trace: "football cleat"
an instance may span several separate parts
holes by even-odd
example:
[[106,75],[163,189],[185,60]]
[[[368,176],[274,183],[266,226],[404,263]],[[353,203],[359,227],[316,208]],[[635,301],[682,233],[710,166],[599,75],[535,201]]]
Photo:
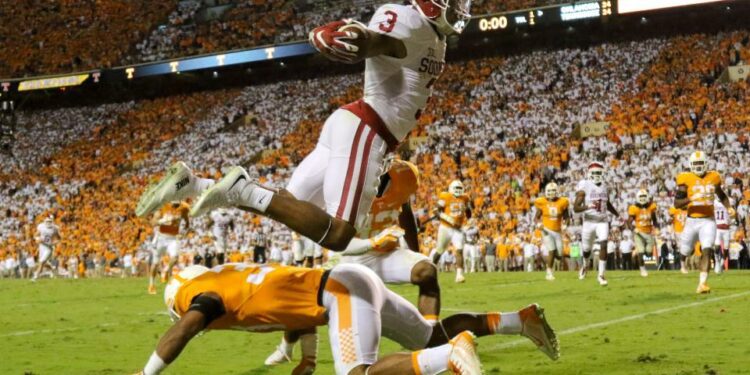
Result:
[[281,364],[291,362],[292,358],[292,353],[287,353],[283,350],[282,350],[280,346],[277,346],[275,351],[270,355],[266,359],[264,363],[267,366],[272,366]]
[[537,347],[541,351],[553,360],[559,359],[559,345],[556,334],[546,320],[543,309],[537,304],[533,304],[519,311],[519,315],[522,323],[522,328],[521,335],[530,339]]
[[680,270],[681,273],[684,274],[688,274],[689,272],[683,265]]
[[156,295],[157,293],[156,287],[153,285],[149,285],[148,290],[148,294],[152,295]]
[[292,375],[312,375],[314,372],[316,367],[316,363],[314,359],[303,358],[300,362],[292,371]]
[[647,273],[646,269],[641,269],[640,271],[640,275],[643,277],[648,277],[648,271]]
[[244,168],[237,166],[232,168],[223,178],[210,188],[204,191],[195,203],[191,208],[190,215],[194,217],[203,215],[217,208],[228,207],[232,206],[238,202],[240,197],[240,188],[249,182],[251,183],[250,177]]
[[144,217],[152,213],[167,202],[174,201],[180,201],[190,197],[192,189],[190,189],[191,181],[193,179],[192,172],[186,164],[182,162],[175,162],[167,171],[160,181],[149,186],[140,198],[135,210],[137,217]]
[[465,277],[461,274],[457,274],[455,280],[456,283],[464,283],[465,281]]
[[587,266],[586,268],[585,266],[581,268],[579,272],[579,280],[584,280],[586,276],[587,270]]
[[449,341],[452,346],[448,367],[452,374],[465,375],[482,375],[481,363],[476,348],[475,335],[469,331],[463,331]]
[[709,286],[708,285],[704,283],[700,283],[696,291],[697,294],[709,294],[711,290]]
[[545,278],[546,278],[546,280],[550,281],[554,281],[555,279],[554,275],[552,274],[547,274]]
[[597,278],[598,283],[602,286],[607,286],[608,284],[608,282],[605,277],[600,275]]

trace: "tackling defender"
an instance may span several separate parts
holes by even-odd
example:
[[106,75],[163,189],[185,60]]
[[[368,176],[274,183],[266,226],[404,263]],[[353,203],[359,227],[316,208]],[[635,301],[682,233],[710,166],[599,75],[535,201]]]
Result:
[[537,223],[537,227],[542,229],[543,233],[543,242],[548,254],[546,275],[546,279],[550,281],[555,280],[553,269],[555,258],[562,258],[564,249],[563,238],[562,234],[570,220],[569,207],[569,202],[567,197],[559,197],[558,186],[555,182],[550,182],[545,187],[544,197],[537,198],[534,203],[536,209],[535,220]]
[[608,190],[604,180],[604,165],[599,162],[591,162],[588,169],[588,178],[580,181],[577,187],[576,198],[574,204],[574,212],[583,214],[583,223],[581,237],[581,242],[584,263],[579,274],[579,279],[584,279],[587,271],[590,256],[595,242],[599,245],[599,267],[597,280],[601,286],[607,286],[608,282],[605,277],[607,258],[607,243],[609,235],[609,223],[608,212],[617,217],[619,216],[615,208],[609,200]]
[[[174,361],[190,340],[203,330],[224,330],[231,329],[258,332],[285,330],[309,330],[327,324],[336,374],[350,375],[407,374],[433,375],[450,370],[453,374],[481,375],[481,368],[473,337],[500,334],[522,335],[531,339],[541,351],[553,359],[560,357],[556,334],[547,323],[541,308],[534,304],[514,313],[459,314],[446,318],[437,326],[430,324],[402,297],[389,290],[372,270],[357,264],[338,265],[329,271],[270,265],[227,264],[210,269],[200,266],[192,266],[185,269],[168,284],[164,295],[169,314],[176,322],[164,335],[142,371],[146,375],[158,374]],[[381,334],[414,352],[392,354],[377,358]],[[312,369],[305,363],[301,363],[294,373],[309,373]]]
[[701,254],[699,268],[699,282],[696,292],[700,294],[710,293],[710,288],[707,283],[711,252],[715,242],[716,234],[716,222],[714,216],[714,201],[716,197],[726,207],[730,207],[730,202],[722,188],[721,177],[717,171],[708,171],[707,159],[705,153],[701,151],[694,151],[689,158],[689,164],[690,172],[682,172],[675,178],[678,188],[674,202],[675,208],[681,209],[686,208],[687,218],[680,239],[680,251],[683,256],[688,257],[694,253],[696,243],[700,242]]
[[386,153],[393,151],[415,126],[432,92],[432,87],[444,70],[447,35],[461,33],[468,22],[471,0],[414,0],[411,6],[387,4],[377,10],[367,26],[355,21],[337,21],[314,29],[310,34],[310,41],[325,57],[350,64],[366,59],[364,98],[338,109],[325,122],[316,147],[295,170],[286,190],[277,192],[264,188],[252,179],[242,167],[234,167],[220,182],[195,177],[183,162],[173,165],[159,184],[147,189],[135,210],[139,217],[145,215],[167,201],[202,194],[191,210],[191,215],[198,216],[218,207],[235,206],[247,208],[280,222],[302,235],[312,239],[325,248],[337,251],[343,251],[360,228],[366,227],[367,215],[375,195],[379,176],[383,173],[383,161]]
[[653,252],[656,245],[655,238],[653,234],[654,227],[659,228],[656,213],[657,206],[653,203],[647,191],[642,189],[638,191],[636,198],[637,203],[628,207],[628,217],[627,226],[634,232],[636,262],[639,266],[641,277],[647,277],[648,275],[645,265],[644,258],[646,252]]

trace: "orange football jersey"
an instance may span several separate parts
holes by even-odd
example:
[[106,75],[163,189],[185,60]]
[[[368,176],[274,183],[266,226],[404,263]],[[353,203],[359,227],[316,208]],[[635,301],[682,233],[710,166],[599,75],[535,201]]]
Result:
[[682,232],[684,227],[687,216],[687,211],[673,207],[669,207],[669,213],[673,219],[674,232],[678,234]]
[[229,329],[262,332],[305,329],[326,324],[325,309],[317,304],[317,296],[324,270],[271,265],[239,264],[235,263],[215,267],[197,278],[186,281],[179,289],[175,297],[174,310],[180,315],[186,314],[194,297],[206,292],[212,292],[221,296],[226,313],[211,323],[206,329]]
[[628,211],[628,215],[634,218],[636,231],[643,233],[649,234],[652,232],[654,224],[652,220],[652,214],[656,211],[657,207],[654,203],[650,203],[647,207],[643,208],[637,205],[633,205],[629,206]]
[[721,185],[721,177],[719,173],[715,171],[708,171],[702,178],[690,172],[684,172],[679,174],[676,179],[677,185],[682,185],[686,186],[689,200],[687,211],[688,217],[699,218],[713,218],[714,212],[713,208],[715,191],[716,187]]
[[439,195],[439,201],[443,209],[442,213],[452,219],[450,223],[441,216],[440,221],[444,224],[454,228],[461,228],[466,220],[466,211],[469,206],[470,199],[466,194],[456,197],[448,192],[441,192]]
[[535,200],[534,204],[536,208],[542,212],[542,221],[544,228],[552,231],[559,232],[561,231],[563,213],[568,210],[569,204],[569,200],[563,196],[554,201],[550,201],[545,197],[540,197]]
[[399,216],[403,205],[409,202],[411,196],[415,194],[417,190],[419,182],[419,173],[415,165],[406,161],[396,159],[393,162],[388,172],[391,181],[382,196],[375,198],[370,211],[370,216],[372,219],[368,233],[359,233],[360,238],[368,238],[376,235],[383,230],[394,225],[399,225]]
[[179,233],[180,224],[182,219],[187,216],[190,209],[188,205],[184,203],[180,203],[176,205],[172,203],[169,203],[161,208],[160,212],[159,225],[158,229],[160,233],[175,236]]

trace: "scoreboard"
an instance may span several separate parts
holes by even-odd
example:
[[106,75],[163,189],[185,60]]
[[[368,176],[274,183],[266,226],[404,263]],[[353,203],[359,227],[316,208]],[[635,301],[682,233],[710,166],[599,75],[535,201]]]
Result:
[[587,19],[599,19],[608,17],[613,14],[614,4],[614,0],[591,0],[589,1],[580,1],[570,4],[557,5],[497,14],[474,18],[469,25],[469,30],[477,32],[485,32],[502,31],[507,29],[512,30],[519,28],[532,28],[538,25],[552,25]]

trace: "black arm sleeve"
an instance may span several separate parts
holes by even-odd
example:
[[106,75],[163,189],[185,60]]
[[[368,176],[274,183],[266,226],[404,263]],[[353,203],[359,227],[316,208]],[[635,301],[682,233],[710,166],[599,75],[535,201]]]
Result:
[[219,300],[202,294],[195,297],[192,301],[188,311],[196,311],[201,313],[205,316],[204,326],[203,328],[207,327],[210,323],[219,318],[226,312],[222,302]]

